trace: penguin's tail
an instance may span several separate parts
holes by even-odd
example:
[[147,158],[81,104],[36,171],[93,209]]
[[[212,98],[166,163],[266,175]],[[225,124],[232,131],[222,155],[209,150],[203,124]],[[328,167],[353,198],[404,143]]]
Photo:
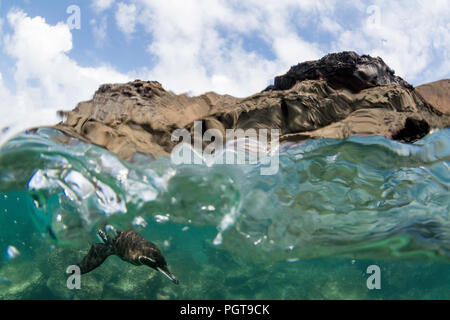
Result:
[[91,247],[88,253],[82,260],[79,264],[77,264],[80,269],[81,274],[87,273],[93,270],[102,264],[110,255],[114,254],[114,251],[111,245],[107,244],[99,243],[94,243]]
[[96,243],[92,245],[88,253],[77,266],[80,268],[81,274],[87,273],[93,270],[99,266],[111,255],[115,254],[115,246],[114,241],[120,233],[115,230],[111,225],[105,225],[104,227],[98,230],[98,235],[103,243]]

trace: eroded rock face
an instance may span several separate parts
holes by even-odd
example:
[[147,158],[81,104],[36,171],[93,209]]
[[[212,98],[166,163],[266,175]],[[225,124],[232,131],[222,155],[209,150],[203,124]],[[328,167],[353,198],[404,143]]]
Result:
[[444,80],[437,81],[430,83],[424,84],[417,87],[415,89],[422,97],[440,111],[445,114],[450,115],[450,79],[442,79]]
[[225,109],[235,105],[240,99],[225,95],[220,95],[211,92],[197,97],[189,97],[185,95],[177,95],[164,89],[157,81],[136,81],[124,84],[110,84],[101,86],[91,101],[79,103],[73,111],[61,113],[68,118],[62,123],[58,124],[56,128],[81,140],[104,147],[125,159],[130,159],[134,153],[138,152],[150,154],[156,157],[169,154],[176,143],[171,140],[171,134],[175,129],[187,127],[196,120],[208,117],[213,109]]
[[202,120],[203,130],[216,128],[225,135],[225,129],[280,129],[282,134],[281,140],[297,140],[326,137],[333,138],[344,138],[354,135],[380,135],[408,142],[415,141],[428,133],[430,129],[450,127],[450,119],[437,110],[400,77],[395,76],[393,71],[380,58],[362,57],[353,52],[327,55],[319,61],[306,62],[293,67],[288,73],[275,79],[275,85],[247,98],[237,98],[227,95],[221,95],[211,92],[195,97],[175,94],[165,90],[158,82],[137,80],[126,84],[110,84],[101,86],[90,101],[80,103],[73,111],[63,112],[67,119],[55,128],[90,143],[102,146],[115,153],[121,158],[129,159],[137,152],[151,154],[156,157],[168,155],[177,143],[170,139],[174,129],[185,128],[192,131],[194,121]]

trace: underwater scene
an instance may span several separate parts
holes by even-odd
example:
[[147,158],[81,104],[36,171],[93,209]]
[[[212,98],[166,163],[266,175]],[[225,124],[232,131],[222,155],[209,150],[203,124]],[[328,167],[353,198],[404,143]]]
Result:
[[[272,175],[260,175],[260,169],[267,164],[262,161],[254,165],[226,165],[207,163],[199,165],[175,165],[168,156],[157,158],[137,153],[128,163],[107,150],[66,136],[57,130],[41,128],[22,133],[7,141],[0,147],[0,299],[450,299],[450,129],[439,130],[412,144],[405,144],[382,137],[353,137],[341,140],[321,139],[280,145],[278,171]],[[125,263],[117,256],[111,256],[98,268],[81,276],[79,289],[70,288],[68,268],[80,262],[94,243],[102,243],[97,231],[103,228],[108,235],[131,228],[160,249],[170,270],[179,281],[177,285],[152,268]],[[378,272],[378,286],[371,288],[373,269]]]

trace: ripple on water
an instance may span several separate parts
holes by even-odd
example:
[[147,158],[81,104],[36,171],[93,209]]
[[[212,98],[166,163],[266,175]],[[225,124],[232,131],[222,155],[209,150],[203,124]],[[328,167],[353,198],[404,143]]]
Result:
[[[152,220],[160,224],[178,224],[180,232],[185,232],[190,225],[216,228],[216,235],[207,241],[235,254],[243,256],[294,262],[305,258],[354,254],[399,259],[416,255],[448,260],[450,256],[450,169],[450,130],[438,131],[411,145],[403,144],[380,137],[356,137],[343,140],[321,139],[281,149],[279,171],[275,175],[261,176],[260,165],[173,165],[168,158],[153,159],[140,154],[130,163],[121,160],[104,149],[82,143],[63,145],[53,138],[61,133],[47,129],[39,129],[35,135],[20,135],[3,145],[0,151],[0,179],[6,179],[1,191],[5,193],[14,189],[25,189],[33,199],[31,213],[39,223],[46,223],[57,239],[70,242],[79,237],[91,238],[97,228],[109,223],[121,228],[133,225],[144,230]],[[17,163],[19,158],[34,160]]]

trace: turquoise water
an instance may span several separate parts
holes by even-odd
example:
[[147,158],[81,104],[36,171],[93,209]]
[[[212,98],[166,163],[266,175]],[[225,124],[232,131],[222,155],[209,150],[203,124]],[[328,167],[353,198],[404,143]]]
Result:
[[[5,299],[450,299],[450,130],[437,131],[410,146],[380,137],[355,137],[345,140],[325,139],[281,146],[279,172],[271,176],[260,176],[262,164],[254,165],[173,165],[169,158],[154,159],[145,155],[137,155],[129,162],[122,161],[106,150],[71,139],[54,130],[41,129],[34,133],[22,133],[0,148],[0,298]],[[93,242],[98,242],[96,230],[107,223],[120,230],[132,227],[158,246],[164,254],[171,270],[181,282],[177,287],[155,271],[125,263],[117,257],[110,257],[101,267],[81,278],[81,290],[68,290],[66,268],[80,261]],[[380,267],[381,290],[368,290],[366,282],[370,275],[366,271],[372,264]]]

